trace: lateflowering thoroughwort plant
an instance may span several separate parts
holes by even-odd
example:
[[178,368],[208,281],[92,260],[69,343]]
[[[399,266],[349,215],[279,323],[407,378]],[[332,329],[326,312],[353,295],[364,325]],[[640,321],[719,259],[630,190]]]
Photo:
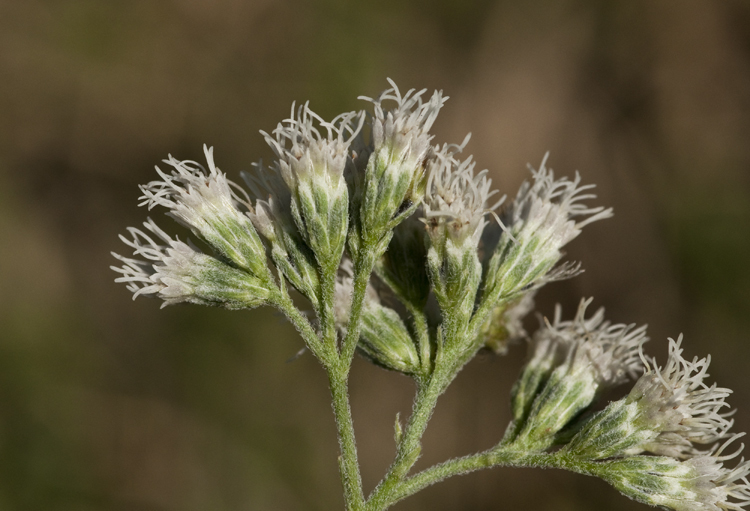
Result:
[[[576,274],[579,266],[560,262],[562,247],[578,235],[586,224],[611,216],[611,209],[589,206],[591,185],[555,176],[543,161],[510,202],[497,197],[486,171],[475,172],[472,158],[458,158],[466,143],[435,145],[429,131],[446,99],[440,92],[425,97],[425,91],[401,93],[394,83],[372,103],[372,112],[348,112],[326,122],[304,105],[264,137],[277,157],[269,167],[257,164],[254,172],[244,175],[250,194],[215,166],[212,149],[205,148],[206,164],[168,158],[158,180],[142,186],[142,206],[163,208],[210,248],[210,253],[170,236],[150,219],[121,239],[135,252],[132,258],[114,254],[124,265],[113,268],[132,293],[162,298],[163,305],[185,302],[239,309],[270,305],[284,312],[328,375],[340,445],[340,468],[347,510],[381,510],[446,477],[497,466],[557,467],[602,478],[635,501],[682,511],[742,509],[750,503],[750,461],[723,466],[740,452],[725,454],[740,434],[733,434],[725,400],[731,391],[706,383],[709,359],[684,359],[680,340],[670,340],[668,362],[662,367],[642,353],[646,328],[605,322],[602,309],[587,318],[588,299],[582,301],[573,320],[563,320],[560,309],[528,339],[529,359],[511,393],[512,419],[503,438],[488,451],[448,461],[415,474],[411,469],[420,455],[421,439],[437,401],[464,365],[485,346],[503,354],[509,342],[526,336],[520,321],[533,307],[533,295],[544,283]],[[347,388],[349,371],[356,349],[377,365],[409,375],[418,385],[412,413],[404,427],[396,421],[396,457],[383,479],[367,497],[363,494]],[[635,380],[631,393],[594,414],[589,410],[604,390]],[[309,301],[314,313],[312,321],[290,299],[290,287]]]

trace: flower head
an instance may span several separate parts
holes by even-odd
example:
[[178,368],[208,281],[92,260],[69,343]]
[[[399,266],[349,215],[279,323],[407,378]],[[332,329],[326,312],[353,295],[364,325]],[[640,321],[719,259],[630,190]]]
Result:
[[669,457],[653,456],[636,456],[611,460],[597,464],[595,469],[598,475],[609,482],[624,494],[634,500],[654,506],[661,506],[678,511],[723,511],[731,510],[740,511],[750,503],[750,484],[746,478],[750,473],[750,463],[743,460],[734,468],[727,468],[722,463],[737,456],[739,451],[729,455],[722,455],[722,451],[735,439],[742,435],[736,435],[715,452],[682,461]]
[[208,166],[208,172],[198,162],[177,160],[170,155],[164,162],[172,167],[172,173],[163,172],[157,165],[156,170],[161,179],[140,187],[143,193],[141,205],[150,209],[160,206],[170,209],[169,214],[192,230],[194,234],[208,243],[215,251],[238,267],[260,276],[267,275],[265,250],[248,218],[240,209],[249,207],[247,194],[216,167],[213,157],[213,148],[203,146]]
[[[383,92],[377,99],[359,97],[372,103],[374,107],[374,114],[370,117],[371,141],[358,151],[357,165],[353,165],[355,192],[353,204],[354,221],[357,237],[371,244],[379,243],[395,225],[411,214],[422,200],[425,189],[425,175],[427,164],[433,153],[429,131],[446,99],[437,91],[425,102],[422,97],[426,90],[416,92],[412,89],[402,95],[395,83],[389,80],[392,87]],[[383,106],[387,102],[395,102],[395,108],[387,109]],[[353,239],[352,251],[356,254],[358,239]],[[362,176],[363,157],[368,157]]]
[[253,164],[254,169],[253,173],[243,172],[242,176],[255,199],[255,203],[246,213],[258,231],[270,244],[270,255],[277,268],[293,286],[312,302],[313,306],[317,309],[319,305],[319,272],[314,255],[296,226],[291,207],[292,200],[290,191],[277,171],[266,167],[260,161]]
[[488,177],[486,169],[474,174],[475,163],[471,156],[460,162],[454,155],[464,148],[470,138],[468,134],[461,145],[445,145],[437,151],[428,166],[428,177],[424,202],[424,219],[431,237],[437,240],[450,237],[454,244],[461,245],[468,238],[474,250],[477,246],[482,233],[487,223],[484,217],[502,204],[504,197],[490,204],[490,200],[498,191],[491,189],[492,180]]
[[533,179],[533,183],[525,182],[520,188],[514,201],[502,216],[504,222],[515,236],[519,237],[536,235],[553,246],[549,248],[560,248],[576,237],[584,226],[595,221],[612,216],[612,208],[590,207],[582,203],[597,196],[587,192],[596,185],[581,185],[581,178],[577,172],[573,181],[567,178],[555,179],[553,171],[546,168],[547,152],[538,171],[529,166]]
[[635,377],[642,369],[639,357],[639,348],[647,339],[644,326],[637,328],[632,324],[612,324],[604,319],[604,310],[600,309],[588,319],[585,311],[593,299],[581,300],[575,319],[567,321],[561,321],[561,309],[557,306],[554,319],[535,333],[530,342],[530,359],[513,390],[512,399],[515,424],[526,424],[520,434],[534,443],[548,442],[579,413],[590,405],[596,397],[606,390]]
[[165,300],[162,306],[183,302],[222,306],[230,309],[251,308],[265,303],[270,293],[265,283],[251,274],[232,267],[200,251],[193,246],[172,238],[149,219],[144,225],[151,235],[132,227],[128,229],[132,239],[121,236],[121,240],[135,251],[133,255],[144,259],[133,259],[113,253],[125,265],[111,268],[122,275],[114,281],[126,283],[134,298],[140,295],[151,295]]
[[576,273],[578,268],[571,266],[561,266],[558,272],[552,269],[562,256],[561,248],[576,237],[584,226],[592,222],[612,216],[612,208],[590,207],[582,202],[596,197],[588,191],[595,185],[581,185],[580,176],[576,173],[575,179],[555,179],[552,171],[546,168],[546,154],[539,170],[531,168],[533,183],[525,182],[521,187],[514,201],[508,205],[500,216],[505,229],[498,242],[490,261],[486,285],[487,295],[495,299],[501,299],[543,284],[551,280],[568,277]]
[[[395,164],[404,171],[411,172],[419,170],[431,148],[430,144],[432,137],[429,132],[447,98],[442,96],[442,91],[435,91],[428,101],[424,101],[422,97],[426,89],[418,91],[411,89],[402,95],[397,86],[392,80],[388,79],[392,88],[385,90],[376,100],[361,95],[360,99],[374,103],[374,117],[372,121],[372,144],[375,152],[386,150],[388,163]],[[383,105],[387,101],[395,102],[395,108],[385,109]]]
[[570,372],[589,372],[598,386],[610,387],[622,384],[630,378],[636,377],[642,370],[639,355],[639,348],[646,340],[646,325],[636,328],[634,324],[613,324],[604,319],[604,309],[600,308],[590,317],[586,319],[586,310],[594,298],[581,300],[574,320],[561,321],[561,307],[557,305],[553,321],[549,323],[536,334],[532,343],[538,342],[539,339],[552,339],[561,351],[560,355],[565,358],[564,364]]
[[[291,117],[278,125],[271,135],[261,132],[279,159],[271,168],[279,174],[289,189],[291,198],[290,208],[296,227],[317,258],[319,264],[332,271],[337,267],[343,252],[348,226],[348,190],[343,174],[349,156],[349,145],[363,125],[364,116],[354,112],[342,114],[329,123],[324,121],[305,104],[297,109],[296,116],[293,104]],[[255,221],[261,221],[268,225],[264,217],[258,217]]]
[[307,102],[296,110],[293,104],[290,118],[279,123],[272,136],[266,132],[260,131],[278,158],[278,172],[292,192],[296,191],[300,181],[305,181],[313,179],[320,181],[321,185],[329,187],[334,193],[339,192],[344,185],[343,174],[349,155],[349,146],[363,125],[364,115],[354,112],[350,112],[339,115],[332,122],[326,122],[311,110]]
[[643,359],[646,369],[627,398],[628,402],[637,403],[640,413],[639,422],[655,432],[656,436],[636,448],[654,453],[682,458],[694,456],[700,452],[692,444],[711,444],[725,437],[733,424],[725,410],[729,405],[724,401],[732,392],[728,389],[719,387],[715,384],[708,386],[704,381],[708,376],[707,371],[711,357],[689,361],[682,356],[682,335],[676,341],[670,338],[668,362],[664,368],[658,367],[653,359]]

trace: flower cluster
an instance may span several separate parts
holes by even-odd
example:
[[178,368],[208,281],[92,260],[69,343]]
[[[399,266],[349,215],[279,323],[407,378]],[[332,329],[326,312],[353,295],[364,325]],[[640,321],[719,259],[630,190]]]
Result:
[[[557,454],[573,466],[580,460],[587,464],[586,472],[603,478],[634,500],[681,511],[738,510],[750,503],[750,462],[741,461],[735,468],[726,468],[723,463],[735,458],[743,448],[730,455],[722,455],[728,446],[743,434],[729,435],[732,424],[725,399],[731,390],[705,383],[710,358],[686,360],[682,355],[681,337],[676,341],[670,339],[668,363],[662,368],[641,352],[646,339],[644,327],[634,329],[632,325],[613,325],[603,320],[602,309],[587,320],[584,311],[591,300],[584,300],[573,321],[561,321],[559,306],[552,322],[539,329],[530,341],[530,358],[513,390],[513,420],[504,440],[516,449],[545,450],[554,444],[564,444]],[[593,414],[585,412],[603,388],[619,384],[643,372],[627,396],[611,403],[603,410]]]
[[[603,308],[587,317],[592,299],[582,300],[573,319],[563,320],[560,307],[528,340],[529,358],[511,392],[512,420],[503,438],[490,451],[452,461],[407,478],[421,451],[420,439],[439,396],[483,346],[504,354],[512,341],[527,337],[523,319],[534,307],[535,293],[547,282],[577,274],[580,265],[561,262],[564,246],[578,236],[585,225],[612,216],[612,209],[588,204],[595,197],[579,176],[558,178],[546,166],[547,157],[509,203],[493,186],[487,170],[476,172],[473,156],[459,157],[469,143],[469,135],[459,144],[434,144],[430,130],[446,100],[442,93],[410,90],[403,95],[392,80],[388,89],[370,102],[372,111],[346,112],[326,122],[306,104],[292,107],[290,117],[262,135],[276,156],[270,164],[256,163],[252,172],[242,174],[249,192],[229,179],[214,163],[213,149],[204,146],[206,164],[167,157],[168,170],[156,169],[159,179],[142,186],[141,207],[160,208],[191,231],[197,243],[170,236],[151,219],[121,238],[133,256],[114,255],[123,265],[112,268],[133,296],[156,296],[166,305],[184,302],[240,309],[268,304],[282,311],[298,330],[329,376],[342,453],[340,466],[348,509],[383,509],[418,488],[452,474],[502,464],[557,466],[600,477],[636,501],[683,511],[739,510],[750,504],[750,461],[727,469],[725,462],[737,456],[722,454],[740,435],[730,433],[729,390],[705,383],[710,358],[684,359],[680,340],[670,340],[668,363],[663,367],[642,353],[646,327],[605,321]],[[413,414],[404,428],[396,421],[397,456],[385,478],[367,501],[362,493],[346,384],[355,351],[376,365],[413,377],[418,389]],[[593,404],[605,391],[636,379],[628,395],[596,412]],[[297,308],[301,301],[313,309],[308,314]]]
[[188,302],[223,306],[229,308],[254,307],[265,303],[270,294],[271,275],[266,263],[265,250],[249,219],[241,210],[243,203],[241,189],[227,178],[214,164],[213,150],[204,146],[208,167],[207,173],[200,164],[190,161],[179,161],[170,156],[165,162],[173,168],[172,173],[166,173],[157,167],[157,172],[162,179],[140,187],[143,193],[141,204],[151,209],[158,205],[168,209],[170,215],[187,227],[214,251],[215,257],[205,254],[194,246],[173,239],[150,220],[144,224],[151,236],[136,228],[130,228],[131,239],[120,237],[134,252],[134,256],[145,259],[133,259],[114,254],[125,266],[112,268],[123,276],[115,281],[128,283],[128,289],[134,293],[134,298],[141,294],[157,296],[163,299],[165,304]]

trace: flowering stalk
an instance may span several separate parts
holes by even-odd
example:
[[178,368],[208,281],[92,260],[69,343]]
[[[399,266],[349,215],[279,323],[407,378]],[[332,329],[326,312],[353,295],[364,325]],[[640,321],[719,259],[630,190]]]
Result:
[[[580,178],[556,178],[544,161],[507,205],[493,188],[486,169],[476,173],[473,157],[458,158],[468,143],[433,145],[430,130],[446,100],[440,91],[427,97],[424,90],[401,93],[392,81],[391,87],[371,102],[372,112],[348,112],[326,122],[304,103],[270,133],[261,132],[276,156],[269,166],[257,162],[253,172],[243,174],[249,192],[233,182],[215,165],[212,148],[204,147],[206,164],[167,158],[168,170],[156,169],[159,179],[142,186],[141,206],[160,208],[191,231],[199,245],[173,237],[150,219],[121,238],[133,256],[114,255],[122,265],[113,268],[132,295],[160,298],[163,306],[185,302],[241,310],[269,304],[285,314],[328,375],[340,449],[339,464],[346,510],[378,511],[446,477],[497,466],[555,467],[601,478],[635,501],[682,511],[739,510],[750,504],[750,461],[728,469],[724,464],[739,453],[723,454],[741,434],[732,434],[726,400],[731,391],[705,382],[709,359],[684,359],[681,341],[670,341],[669,358],[664,368],[642,353],[646,327],[606,322],[602,309],[587,317],[590,299],[582,301],[573,319],[563,320],[560,308],[529,338],[522,319],[533,309],[535,292],[548,282],[577,274],[580,265],[560,263],[563,248],[589,223],[612,216],[611,209],[589,206],[591,185],[582,185]],[[511,392],[512,421],[492,449],[445,462],[411,475],[422,450],[422,438],[438,400],[459,372],[484,346],[501,355],[518,339],[528,338],[529,358]],[[356,350],[371,362],[414,379],[417,389],[412,411],[404,427],[396,417],[394,462],[368,498],[363,491],[347,383]],[[627,396],[594,413],[594,404],[607,389],[636,380]],[[313,311],[304,314],[297,306],[305,299]]]

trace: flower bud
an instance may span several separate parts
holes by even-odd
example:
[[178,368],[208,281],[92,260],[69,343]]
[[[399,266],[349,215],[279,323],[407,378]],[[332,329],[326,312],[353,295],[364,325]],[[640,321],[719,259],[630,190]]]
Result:
[[407,374],[416,373],[420,367],[419,356],[413,340],[397,311],[378,304],[367,303],[362,315],[361,336],[359,348],[368,358],[378,365]]
[[527,333],[523,326],[523,320],[534,308],[534,301],[535,289],[525,294],[518,300],[508,303],[502,302],[495,306],[479,332],[480,338],[483,345],[498,355],[503,355],[507,353],[509,345],[526,337]]
[[269,242],[271,255],[276,267],[297,290],[311,301],[316,311],[319,306],[320,286],[318,268],[313,252],[303,239],[296,227],[291,211],[291,194],[278,173],[264,167],[262,161],[254,164],[254,173],[243,172],[242,176],[256,200],[254,206],[250,208],[247,214],[260,234]]
[[427,228],[427,264],[434,291],[441,309],[451,316],[451,320],[461,323],[467,323],[473,312],[482,271],[478,253],[479,240],[486,224],[485,215],[500,205],[502,199],[491,206],[487,203],[496,192],[492,190],[486,169],[474,175],[474,163],[470,157],[460,162],[453,156],[462,149],[468,141],[468,136],[461,145],[444,146],[438,151],[429,166],[429,176],[425,198],[423,220]]
[[[358,346],[361,352],[374,363],[383,367],[408,374],[416,373],[420,367],[420,362],[416,347],[412,338],[398,313],[394,310],[381,304],[378,294],[372,286],[368,284],[361,320],[360,340]],[[339,329],[346,331],[349,315],[353,285],[352,260],[344,259],[336,283],[335,306],[334,311]]]
[[427,249],[425,243],[426,232],[424,223],[420,221],[417,215],[413,215],[393,229],[393,237],[387,250],[376,267],[378,274],[401,299],[409,302],[419,309],[423,309],[427,301],[430,289],[430,283],[426,267]]

